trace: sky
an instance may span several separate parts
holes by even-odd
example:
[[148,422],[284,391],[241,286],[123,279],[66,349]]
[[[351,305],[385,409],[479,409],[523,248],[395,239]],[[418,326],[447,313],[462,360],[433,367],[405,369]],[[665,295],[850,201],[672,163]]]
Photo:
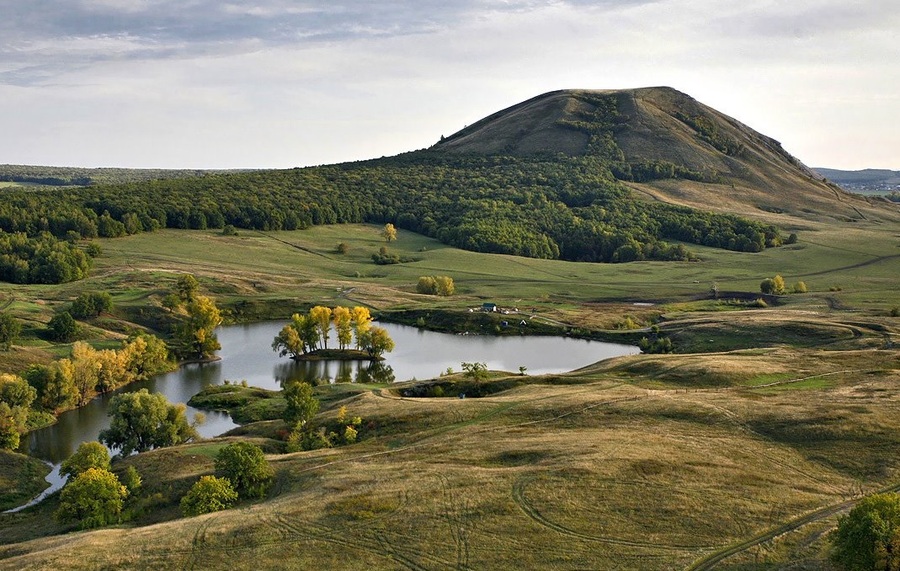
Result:
[[668,85],[774,138],[809,167],[900,169],[900,9],[884,0],[399,0],[0,0],[0,163],[63,166],[161,168],[288,168],[374,158],[424,148],[485,116],[545,92],[560,89],[608,89]]

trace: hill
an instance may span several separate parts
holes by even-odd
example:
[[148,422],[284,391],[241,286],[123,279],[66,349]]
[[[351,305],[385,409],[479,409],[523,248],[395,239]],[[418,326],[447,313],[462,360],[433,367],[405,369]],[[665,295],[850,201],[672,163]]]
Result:
[[883,194],[900,191],[900,171],[894,171],[886,169],[867,169],[852,171],[816,167],[814,170],[831,181],[839,185],[847,191],[865,194]]
[[768,215],[781,213],[800,218],[856,220],[870,217],[897,220],[897,211],[884,211],[883,205],[847,194],[784,150],[780,143],[670,87],[656,87],[625,90],[566,90],[549,92],[494,114],[440,141],[432,148],[451,153],[505,154],[536,156],[552,152],[576,156],[602,155],[611,163],[614,174],[636,190],[663,201],[696,207],[763,217],[786,222],[783,217]]

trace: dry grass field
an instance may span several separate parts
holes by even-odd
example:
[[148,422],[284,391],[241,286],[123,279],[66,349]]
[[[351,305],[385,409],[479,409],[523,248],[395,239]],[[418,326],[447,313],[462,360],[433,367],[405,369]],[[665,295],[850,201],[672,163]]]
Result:
[[[331,418],[342,404],[365,421],[360,443],[339,448],[286,454],[274,436],[278,422],[244,426],[240,432],[260,441],[276,471],[276,482],[267,499],[215,514],[182,519],[176,501],[200,475],[211,473],[219,439],[128,458],[144,477],[152,507],[128,524],[82,533],[53,522],[56,497],[21,513],[0,515],[0,569],[711,569],[827,569],[827,533],[840,513],[863,494],[900,485],[900,353],[895,347],[899,322],[889,311],[900,304],[895,282],[900,269],[895,232],[876,226],[859,226],[848,239],[825,225],[802,232],[800,244],[751,255],[701,249],[702,263],[579,264],[466,253],[405,232],[391,248],[420,261],[394,266],[375,266],[368,257],[383,244],[373,226],[327,226],[301,232],[223,236],[210,232],[166,231],[101,242],[104,252],[88,281],[60,286],[0,287],[4,305],[38,330],[51,314],[83,290],[112,291],[116,311],[91,329],[94,341],[112,340],[141,325],[141,309],[155,305],[179,272],[191,272],[233,315],[283,316],[311,304],[363,303],[377,310],[432,308],[461,311],[486,301],[532,308],[546,319],[573,328],[613,328],[628,316],[645,325],[657,320],[662,334],[674,339],[677,354],[622,357],[564,375],[516,377],[515,387],[483,398],[406,398],[399,391],[405,387],[338,387],[324,402],[320,418]],[[756,310],[708,295],[712,282],[723,292],[757,292],[760,279],[776,274],[807,283],[811,293],[783,296],[775,306]],[[11,369],[24,360],[48,359],[60,351],[31,333],[2,360]],[[459,294],[442,300],[414,293],[418,275],[452,275]],[[333,251],[339,241],[350,245],[346,256]],[[492,384],[510,380],[494,374]]]

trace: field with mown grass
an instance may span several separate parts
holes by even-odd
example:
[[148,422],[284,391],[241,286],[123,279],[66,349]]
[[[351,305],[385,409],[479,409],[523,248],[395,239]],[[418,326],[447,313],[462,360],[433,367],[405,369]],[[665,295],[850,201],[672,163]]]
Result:
[[[267,499],[208,516],[181,519],[177,501],[200,475],[212,473],[212,458],[227,440],[217,439],[130,457],[114,469],[134,464],[144,478],[147,493],[128,524],[81,533],[53,522],[56,496],[21,513],[0,515],[0,568],[161,568],[482,569],[487,568],[706,569],[706,559],[733,545],[748,542],[716,569],[827,569],[827,532],[850,501],[864,493],[900,486],[900,319],[890,314],[899,304],[900,251],[896,229],[862,223],[849,229],[809,223],[796,244],[751,255],[696,247],[700,262],[668,263],[586,264],[464,252],[403,230],[388,249],[414,262],[378,267],[370,258],[384,244],[377,226],[343,225],[275,233],[166,230],[99,242],[103,250],[88,280],[56,286],[0,286],[0,306],[24,321],[23,338],[10,352],[0,352],[0,368],[12,372],[64,355],[68,349],[41,338],[43,323],[83,291],[110,291],[114,312],[84,323],[86,339],[103,347],[157,323],[160,303],[180,273],[192,272],[232,320],[282,318],[313,305],[364,305],[383,315],[403,310],[464,314],[486,301],[527,312],[538,321],[575,334],[654,325],[675,344],[676,355],[631,355],[562,375],[527,376],[492,373],[479,399],[404,397],[470,391],[462,374],[387,387],[346,385],[316,388],[322,403],[318,421],[333,419],[341,405],[364,420],[357,445],[286,455],[284,441],[279,398],[248,405],[244,425],[227,438],[250,438],[264,447],[277,475]],[[761,279],[781,274],[789,287],[802,279],[810,292],[776,297],[765,307],[753,306]],[[448,275],[455,281],[457,295],[444,298],[415,293],[419,275]],[[0,463],[0,480],[12,470]]]

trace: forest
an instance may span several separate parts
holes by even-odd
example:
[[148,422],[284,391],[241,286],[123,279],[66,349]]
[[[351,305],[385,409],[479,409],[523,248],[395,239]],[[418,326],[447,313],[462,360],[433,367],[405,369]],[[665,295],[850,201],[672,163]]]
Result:
[[[599,156],[575,157],[559,155],[539,157],[453,155],[425,150],[377,160],[289,170],[247,172],[75,188],[34,190],[6,189],[0,209],[0,231],[36,237],[48,234],[60,239],[115,237],[163,228],[206,229],[232,225],[237,228],[265,231],[300,229],[319,224],[390,222],[403,229],[418,232],[457,247],[475,251],[590,262],[626,262],[638,260],[689,260],[694,256],[683,244],[670,244],[671,240],[753,253],[782,243],[776,227],[732,215],[717,214],[661,203],[636,201],[612,173],[612,163]],[[677,176],[677,172],[654,166],[659,176]],[[635,171],[647,172],[648,165],[635,165]]]

